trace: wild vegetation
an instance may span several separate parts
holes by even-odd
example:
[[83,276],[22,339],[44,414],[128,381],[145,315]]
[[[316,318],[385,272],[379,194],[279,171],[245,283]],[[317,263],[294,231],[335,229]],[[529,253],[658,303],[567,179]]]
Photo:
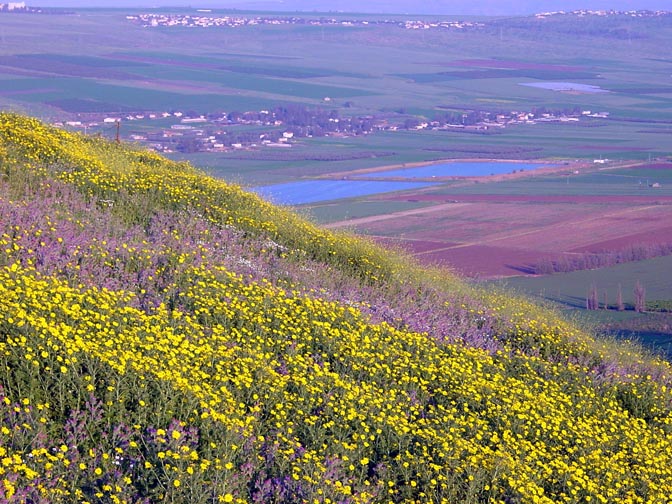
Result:
[[593,339],[589,334],[530,303],[494,292],[474,291],[445,273],[419,269],[408,259],[351,236],[327,232],[244,191],[155,154],[54,129],[29,118],[0,114],[0,430],[0,499],[24,502],[441,502],[663,502],[672,491],[670,366],[631,348]]

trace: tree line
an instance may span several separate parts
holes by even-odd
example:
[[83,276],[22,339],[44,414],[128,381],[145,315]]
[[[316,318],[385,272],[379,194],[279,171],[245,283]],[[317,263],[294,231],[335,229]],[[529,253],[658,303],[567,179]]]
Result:
[[[602,291],[602,297],[600,297],[600,293],[597,286],[594,282],[589,289],[586,298],[586,310],[597,310],[602,309],[606,310],[615,308],[618,311],[626,311],[626,306],[623,299],[623,293],[621,283],[618,284],[615,305],[609,305],[608,294],[606,289]],[[637,313],[641,313],[647,311],[646,290],[639,280],[637,280],[633,289],[634,303],[632,307]]]
[[650,259],[657,257],[672,255],[672,243],[652,243],[650,244],[634,244],[617,251],[606,251],[593,253],[589,252],[566,256],[556,259],[545,258],[541,260],[532,267],[534,274],[542,275],[603,268],[620,264]]

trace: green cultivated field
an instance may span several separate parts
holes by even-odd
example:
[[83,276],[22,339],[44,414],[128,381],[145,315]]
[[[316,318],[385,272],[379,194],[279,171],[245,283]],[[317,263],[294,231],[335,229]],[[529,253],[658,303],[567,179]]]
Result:
[[[0,105],[25,108],[29,113],[48,103],[54,114],[61,110],[72,113],[94,111],[107,107],[111,112],[144,109],[182,108],[203,112],[237,109],[256,109],[287,101],[325,106],[324,97],[333,98],[328,107],[340,108],[347,99],[351,107],[343,112],[376,114],[383,110],[419,113],[429,119],[443,108],[525,110],[540,106],[552,109],[575,108],[610,112],[613,117],[666,122],[672,98],[665,44],[672,34],[672,23],[666,19],[580,20],[544,23],[543,38],[533,20],[489,21],[495,25],[475,30],[407,30],[394,26],[345,27],[281,26],[251,26],[239,28],[143,28],[124,19],[126,14],[142,12],[129,10],[84,10],[75,15],[0,15],[0,77],[3,81]],[[609,122],[609,126],[588,129],[571,126],[524,127],[493,137],[479,137],[478,142],[494,145],[537,142],[544,155],[588,157],[592,154],[576,142],[599,143],[624,141],[622,153],[613,153],[626,157],[631,143],[644,136],[649,140],[640,146],[653,155],[670,152],[664,141],[636,131],[660,126]],[[527,87],[519,84],[552,80],[596,85],[613,92],[598,94],[571,94]],[[640,36],[623,40],[605,35],[621,23]],[[434,141],[414,138],[419,150]],[[568,29],[581,33],[568,44]],[[362,17],[342,14],[343,19]]]
[[[573,168],[568,168],[566,173],[540,174],[529,172],[528,177],[519,179],[498,181],[486,181],[454,186],[442,186],[424,191],[429,194],[484,194],[507,195],[560,195],[583,196],[642,196],[651,197],[653,202],[657,196],[672,196],[672,169],[654,169],[640,168],[619,168],[615,162],[604,165],[593,166],[587,169],[581,168],[579,175],[572,172]],[[649,186],[656,183],[661,186],[654,188]]]
[[[292,152],[282,152],[291,162],[269,162],[268,158],[273,155],[267,150],[248,153],[244,157],[238,152],[219,154],[200,154],[187,156],[197,165],[207,167],[220,176],[254,184],[260,182],[257,174],[265,172],[270,181],[290,181],[296,179],[296,166],[310,171],[301,173],[316,175],[364,168],[448,159],[555,159],[559,160],[584,158],[590,160],[602,157],[617,161],[626,159],[645,160],[664,156],[668,151],[661,149],[667,144],[661,134],[637,133],[642,125],[608,126],[601,128],[599,138],[587,139],[579,135],[585,130],[571,131],[574,137],[561,136],[571,127],[551,124],[507,128],[500,133],[491,135],[442,131],[408,131],[382,132],[362,137],[339,138],[301,139]],[[507,184],[498,184],[494,191],[519,191],[518,182],[510,190]],[[575,191],[570,178],[570,188],[563,187],[561,191]],[[332,160],[338,154],[352,159]],[[314,160],[318,154],[327,159],[318,162]],[[584,128],[591,135],[598,128]],[[541,189],[540,181],[534,180],[535,188]],[[550,190],[555,190],[557,180],[553,182]],[[468,192],[480,188],[463,188]],[[562,177],[561,183],[566,186],[566,179]]]
[[325,224],[330,222],[374,216],[427,207],[429,203],[415,202],[374,201],[349,201],[310,206],[302,208],[301,211],[306,213],[309,218],[319,223]]
[[[362,137],[338,138],[300,139],[297,152],[305,153],[306,162],[302,163],[297,154],[292,157],[292,166],[282,163],[268,163],[264,158],[267,154],[250,154],[244,161],[230,158],[238,155],[200,155],[192,159],[197,164],[203,162],[225,177],[230,175],[254,184],[258,179],[252,174],[267,170],[270,179],[290,181],[297,177],[293,169],[296,163],[305,165],[314,173],[328,173],[381,166],[449,159],[477,158],[484,159],[589,159],[607,158],[616,161],[653,159],[667,156],[672,149],[670,131],[668,126],[621,122],[611,122],[592,127],[586,127],[555,124],[520,125],[489,134],[442,131],[408,131],[382,132]],[[352,153],[353,160],[311,162],[311,157],[318,153],[335,153]],[[361,152],[380,153],[377,157],[361,158]],[[497,191],[508,190],[500,187]]]
[[529,277],[511,278],[506,280],[507,285],[531,295],[537,296],[575,308],[585,308],[585,302],[586,296],[593,283],[598,287],[601,303],[604,290],[608,293],[607,299],[610,304],[615,304],[618,286],[621,283],[624,303],[634,304],[633,288],[638,279],[645,288],[647,299],[652,300],[672,299],[672,284],[668,273],[672,270],[672,255],[633,263],[628,263],[602,269],[567,273],[561,273],[540,277]]
[[[672,299],[672,285],[669,274],[672,269],[672,257],[668,256],[638,262],[618,265],[613,267],[587,271],[579,271],[532,278],[528,277],[511,278],[498,284],[533,297],[559,304],[563,309],[577,317],[584,323],[594,325],[619,337],[634,338],[650,348],[667,353],[668,358],[672,358],[672,314],[637,313],[633,312],[635,282],[639,281],[645,289],[647,301]],[[593,284],[597,287],[602,305],[605,291],[611,310],[585,311],[587,295]],[[620,283],[623,299],[627,309],[622,312],[616,311],[615,306]]]

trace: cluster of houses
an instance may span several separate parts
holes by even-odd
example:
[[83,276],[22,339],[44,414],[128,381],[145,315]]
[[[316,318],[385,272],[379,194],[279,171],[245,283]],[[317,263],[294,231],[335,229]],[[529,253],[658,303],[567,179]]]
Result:
[[212,27],[236,27],[269,24],[279,25],[284,24],[290,24],[287,18],[273,18],[224,16],[185,15],[181,14],[141,14],[139,15],[127,15],[126,19],[130,21],[142,24],[143,27],[199,27],[203,28]]
[[[512,111],[508,112],[472,111],[460,114],[453,112],[440,115],[430,121],[407,116],[393,115],[350,117],[339,117],[338,112],[297,106],[268,110],[209,114],[205,115],[178,111],[150,113],[138,113],[115,116],[89,115],[87,120],[70,120],[56,124],[75,129],[83,129],[85,133],[102,133],[112,137],[120,128],[124,137],[142,143],[159,152],[220,152],[238,149],[263,147],[278,148],[290,148],[298,138],[325,136],[351,136],[364,135],[377,131],[418,130],[457,131],[481,133],[490,133],[513,125],[557,122],[561,123],[574,122],[589,118],[607,119],[609,112],[594,112],[590,110],[558,110],[536,109],[531,112]],[[149,126],[146,121],[163,120],[157,127]]]
[[299,25],[322,26],[357,26],[362,27],[380,25],[395,25],[407,29],[459,29],[483,27],[485,24],[472,21],[425,21],[363,20],[359,19],[351,20],[320,17],[320,18],[283,17],[275,16],[264,17],[258,16],[253,17],[225,15],[214,15],[208,10],[200,10],[198,14],[149,14],[127,15],[126,19],[132,22],[140,24],[144,27],[195,27],[199,28],[218,27],[228,27],[232,28],[259,25]]
[[[157,13],[133,15],[127,15],[126,19],[132,22],[140,24],[144,27],[228,27],[232,28],[245,26],[264,25],[299,25],[322,26],[357,26],[394,25],[411,30],[448,29],[467,29],[484,28],[486,24],[475,21],[467,21],[387,20],[340,19],[323,17],[315,18],[268,16],[254,16],[214,15],[210,9],[199,9],[196,14],[179,14]],[[671,16],[672,12],[660,10],[630,10],[626,11],[610,10],[597,10],[579,9],[581,10],[544,12],[535,14],[535,18],[542,19],[557,16],[575,16],[579,17],[594,16],[625,16],[641,18]]]
[[[374,128],[373,118],[369,116],[339,118],[335,111],[294,106],[268,110],[209,114],[205,115],[179,111],[169,112],[103,116],[96,114],[87,114],[87,119],[69,120],[54,123],[58,126],[111,136],[120,130],[124,137],[142,143],[159,152],[218,152],[234,149],[263,146],[285,148],[291,147],[294,139],[317,136],[351,136],[370,133]],[[156,127],[152,127],[147,121],[164,120]],[[255,126],[254,130],[240,126]],[[263,131],[258,130],[263,125]]]
[[27,10],[27,6],[26,6],[25,2],[10,2],[8,3],[0,3],[0,11],[8,11],[6,12],[15,11],[23,11]]
[[485,27],[484,23],[472,21],[430,21],[432,22],[416,20],[414,21],[405,21],[403,24],[404,28],[414,30],[424,29],[423,30],[442,28],[445,29],[456,29],[479,28]]
[[535,17],[541,19],[556,16],[576,16],[580,17],[593,16],[607,17],[616,16],[625,16],[637,18],[663,17],[672,15],[672,11],[658,10],[654,11],[650,10],[630,10],[626,11],[610,10],[593,10],[579,9],[581,10],[544,12],[536,14]]
[[474,111],[460,115],[455,114],[429,122],[412,121],[406,121],[405,125],[406,129],[460,130],[480,132],[486,132],[505,128],[509,126],[524,124],[532,125],[542,123],[567,123],[578,122],[586,118],[600,118],[605,119],[609,117],[609,112],[593,112],[589,110],[577,110],[573,111],[565,110],[540,110],[533,112],[524,112],[516,111],[495,113],[487,111]]

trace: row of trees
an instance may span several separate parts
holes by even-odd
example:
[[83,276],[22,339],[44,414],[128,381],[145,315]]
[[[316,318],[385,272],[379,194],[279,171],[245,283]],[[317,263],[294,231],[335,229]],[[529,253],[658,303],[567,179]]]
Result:
[[[609,304],[608,301],[607,289],[603,291],[602,304],[600,301],[599,290],[594,282],[590,288],[586,297],[586,310],[613,309]],[[640,313],[646,311],[646,290],[638,279],[633,290],[634,299],[634,303],[633,307],[636,312]],[[623,298],[623,294],[621,284],[618,284],[616,304],[615,309],[623,312],[626,308]]]
[[649,244],[634,244],[620,250],[578,254],[569,256],[564,256],[555,260],[547,258],[540,261],[532,268],[535,274],[541,275],[595,269],[614,266],[619,264],[644,260],[663,256],[672,255],[672,243],[651,243]]

